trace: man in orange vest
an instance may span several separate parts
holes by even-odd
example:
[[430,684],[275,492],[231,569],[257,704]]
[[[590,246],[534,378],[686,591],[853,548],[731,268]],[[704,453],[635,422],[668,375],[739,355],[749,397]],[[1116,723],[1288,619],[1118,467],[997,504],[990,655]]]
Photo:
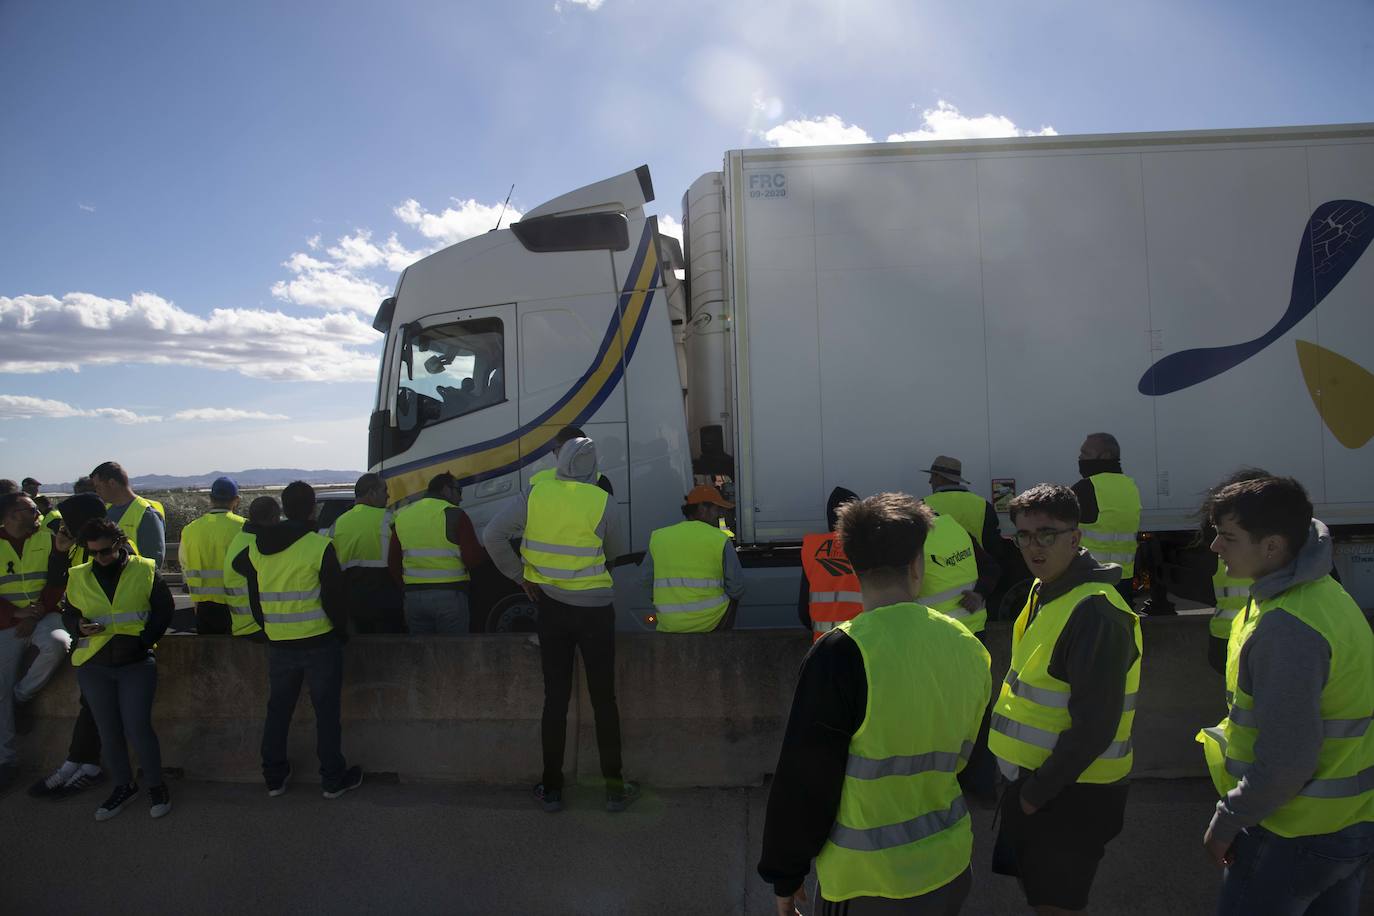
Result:
[[798,603],[799,620],[813,632],[813,641],[842,622],[851,619],[863,610],[858,579],[834,530],[840,505],[858,498],[854,492],[842,487],[835,487],[827,501],[827,520],[830,530],[825,533],[805,535],[802,548],[802,574]]

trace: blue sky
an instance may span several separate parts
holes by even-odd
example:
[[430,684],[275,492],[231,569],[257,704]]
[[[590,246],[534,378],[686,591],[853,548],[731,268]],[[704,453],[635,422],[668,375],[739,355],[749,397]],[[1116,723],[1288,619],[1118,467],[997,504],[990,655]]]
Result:
[[372,312],[406,262],[489,228],[511,183],[516,214],[566,190],[648,162],[662,215],[679,216],[681,194],[696,176],[719,168],[724,149],[774,144],[999,135],[1047,130],[1074,134],[1374,121],[1374,2],[1100,3],[1059,2],[930,4],[899,0],[720,2],[713,0],[510,0],[504,3],[0,2],[0,476],[68,480],[112,456],[137,473],[190,473],[257,466],[363,468],[379,337],[368,328]]

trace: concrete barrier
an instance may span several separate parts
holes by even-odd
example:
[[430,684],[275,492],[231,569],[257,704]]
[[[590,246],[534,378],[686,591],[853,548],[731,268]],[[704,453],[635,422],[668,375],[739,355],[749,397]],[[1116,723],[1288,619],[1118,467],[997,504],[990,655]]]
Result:
[[[526,634],[461,638],[359,637],[345,649],[344,752],[371,772],[395,772],[401,779],[499,783],[536,782],[540,771],[539,720],[543,701],[539,651]],[[811,641],[800,629],[695,635],[619,634],[617,646],[617,683],[627,775],[657,786],[737,786],[758,784],[774,767],[800,663]],[[154,717],[167,767],[181,767],[191,778],[254,781],[260,778],[258,750],[267,694],[266,647],[226,637],[167,637],[158,648],[159,682]],[[1145,663],[1135,729],[1136,773],[1143,776],[1199,776],[1205,773],[1193,733],[1222,716],[1222,680],[1206,666],[1206,618],[1146,619]],[[64,669],[36,700],[35,730],[20,741],[23,761],[32,768],[50,767],[64,757],[77,709],[77,690],[71,668]],[[565,773],[591,783],[600,777],[593,718],[579,675],[571,711]],[[313,715],[303,696],[292,729],[291,752],[300,778],[314,772]],[[1005,672],[1009,647],[1009,626],[990,626],[995,680]]]

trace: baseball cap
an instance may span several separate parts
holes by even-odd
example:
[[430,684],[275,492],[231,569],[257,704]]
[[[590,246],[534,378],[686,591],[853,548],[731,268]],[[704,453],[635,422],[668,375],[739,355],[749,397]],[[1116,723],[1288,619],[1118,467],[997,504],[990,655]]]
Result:
[[226,476],[221,476],[213,481],[210,488],[210,497],[217,499],[230,499],[238,496],[239,490],[237,483],[231,478]]
[[716,487],[709,485],[698,485],[691,490],[687,496],[685,501],[687,505],[710,503],[722,508],[731,509],[735,507],[735,503],[725,500]]

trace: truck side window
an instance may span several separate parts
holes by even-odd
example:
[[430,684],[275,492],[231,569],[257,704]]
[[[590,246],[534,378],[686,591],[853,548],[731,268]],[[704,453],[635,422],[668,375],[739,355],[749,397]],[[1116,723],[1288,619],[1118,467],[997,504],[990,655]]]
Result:
[[414,379],[401,378],[398,402],[400,427],[421,428],[471,413],[505,401],[504,342],[504,324],[499,318],[482,318],[422,328],[415,333],[411,341],[414,366]]

